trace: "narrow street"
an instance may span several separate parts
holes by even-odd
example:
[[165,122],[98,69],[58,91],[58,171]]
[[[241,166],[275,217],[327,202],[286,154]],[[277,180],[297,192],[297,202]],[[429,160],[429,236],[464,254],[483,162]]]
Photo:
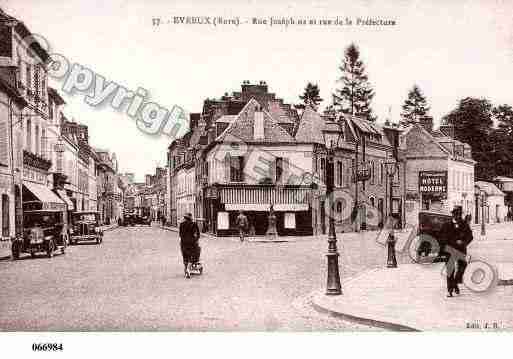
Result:
[[[184,279],[177,234],[157,227],[138,226],[116,229],[106,233],[102,245],[84,244],[68,247],[66,254],[49,259],[43,256],[33,259],[27,256],[18,261],[0,261],[0,275],[3,289],[0,293],[0,330],[27,330],[72,331],[160,330],[164,331],[275,330],[376,330],[368,327],[347,322],[316,312],[309,304],[308,294],[324,286],[326,269],[325,255],[327,244],[321,240],[308,240],[284,243],[241,243],[228,239],[201,238],[202,258],[205,265],[204,275]],[[347,277],[364,268],[382,261],[381,253],[357,259],[355,253],[370,253],[359,248],[350,249],[353,244],[345,244],[347,252],[353,252],[350,263],[342,252],[343,275]]]

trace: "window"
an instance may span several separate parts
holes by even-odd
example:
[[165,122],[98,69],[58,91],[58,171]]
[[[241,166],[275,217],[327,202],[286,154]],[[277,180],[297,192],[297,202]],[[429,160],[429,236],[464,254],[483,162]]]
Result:
[[32,136],[32,131],[31,120],[29,119],[27,119],[27,123],[26,142],[26,146],[28,151],[31,152],[32,150],[31,146],[32,144],[32,140],[31,142]]
[[53,102],[50,101],[49,104],[48,108],[49,110],[49,114],[50,122],[53,123],[54,117],[54,110],[53,106],[54,106]]
[[280,182],[282,178],[283,170],[283,158],[279,157],[278,156],[275,160],[275,179],[276,183]]
[[243,182],[243,157],[241,156],[236,156],[234,157],[230,157],[230,181],[235,182]]
[[2,236],[5,237],[9,237],[10,219],[10,214],[9,207],[10,207],[8,195],[4,194],[2,196]]
[[371,178],[371,184],[374,185],[375,183],[375,165],[374,161],[370,161]]
[[48,155],[46,147],[47,147],[47,143],[46,130],[44,129],[42,129],[41,142],[41,149],[43,158],[48,159]]
[[341,188],[343,181],[343,166],[341,161],[337,161],[337,183]]
[[39,129],[39,125],[36,124],[35,129],[35,153],[38,155],[40,155],[40,140]]
[[380,181],[380,185],[383,185],[384,179],[384,164],[381,160],[380,163],[380,170],[379,175]]
[[321,166],[320,167],[321,172],[320,175],[321,181],[325,182],[326,180],[325,176],[326,176],[325,170],[326,166],[326,163],[325,158],[321,158],[320,163]]
[[26,66],[26,86],[29,91],[31,88],[32,75],[31,71],[31,67],[30,63],[27,63]]

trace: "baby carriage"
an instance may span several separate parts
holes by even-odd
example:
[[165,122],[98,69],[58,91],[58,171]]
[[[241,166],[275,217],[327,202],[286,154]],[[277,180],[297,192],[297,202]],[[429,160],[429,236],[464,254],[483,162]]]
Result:
[[189,253],[188,252],[187,268],[185,272],[185,278],[190,278],[192,274],[193,275],[201,275],[203,272],[203,266],[201,262],[200,261],[201,247],[198,245],[193,246],[195,247],[191,247]]

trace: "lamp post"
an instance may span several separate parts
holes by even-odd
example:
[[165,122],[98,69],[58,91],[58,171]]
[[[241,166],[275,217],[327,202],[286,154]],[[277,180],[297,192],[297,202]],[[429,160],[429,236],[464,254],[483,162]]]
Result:
[[392,220],[392,224],[387,240],[387,268],[397,268],[397,263],[395,251],[395,247],[396,241],[394,233],[394,229],[395,221],[393,221],[393,191],[392,187],[393,183],[393,177],[397,169],[397,163],[394,161],[387,161],[386,164],[387,173],[389,178],[389,219]]
[[326,122],[323,131],[323,138],[327,151],[328,159],[326,169],[326,185],[329,210],[329,221],[328,244],[327,262],[328,267],[326,295],[342,295],[338,260],[339,254],[337,248],[337,243],[334,218],[334,202],[333,198],[334,178],[334,149],[337,147],[342,134],[339,124],[335,120],[335,112],[330,108],[325,112]]
[[482,190],[480,191],[481,197],[481,236],[485,236],[486,235],[485,222],[485,208],[486,194],[484,190]]

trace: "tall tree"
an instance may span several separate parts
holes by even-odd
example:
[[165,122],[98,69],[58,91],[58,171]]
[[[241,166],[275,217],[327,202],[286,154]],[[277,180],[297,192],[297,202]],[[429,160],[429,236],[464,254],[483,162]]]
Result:
[[352,42],[345,50],[343,63],[339,68],[343,75],[337,80],[342,83],[342,88],[336,89],[333,95],[333,101],[339,112],[346,114],[351,114],[371,121],[375,121],[375,116],[373,116],[371,107],[370,107],[374,92],[368,80],[363,62],[360,58],[360,53],[358,47]]
[[496,175],[513,176],[513,140],[512,142],[513,134],[513,108],[509,105],[504,104],[496,107],[492,110],[492,115],[498,127],[493,131],[493,138],[488,142],[492,142],[495,150]]
[[304,93],[298,97],[303,101],[294,107],[300,109],[304,109],[308,105],[312,106],[317,111],[319,104],[324,100],[320,96],[320,91],[318,85],[308,82],[304,90]]
[[492,110],[493,117],[497,121],[498,129],[504,131],[505,134],[511,136],[513,135],[513,109],[510,105],[504,104],[496,107]]
[[404,103],[402,107],[403,111],[401,114],[403,124],[418,122],[422,118],[428,116],[429,108],[427,101],[420,88],[415,84],[409,92],[407,98]]
[[480,99],[467,97],[461,100],[456,108],[443,118],[443,123],[453,126],[455,138],[471,146],[473,157],[477,162],[475,169],[476,178],[488,180],[492,179],[496,174],[494,153],[495,151],[494,144],[489,138],[493,136],[492,105],[487,99]]

